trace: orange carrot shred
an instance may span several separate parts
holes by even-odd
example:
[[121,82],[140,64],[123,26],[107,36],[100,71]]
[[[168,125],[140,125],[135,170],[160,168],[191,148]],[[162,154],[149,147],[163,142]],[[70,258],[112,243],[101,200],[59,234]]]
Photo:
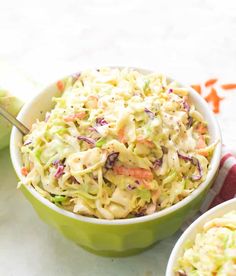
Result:
[[209,80],[205,82],[205,87],[208,87],[213,85],[219,80],[216,78],[212,79],[209,79]]
[[228,83],[230,84],[225,84],[221,85],[221,88],[226,90],[235,89],[236,89],[236,83]]
[[118,139],[121,143],[125,143],[126,142],[125,137],[125,128],[121,128],[118,132]]
[[82,111],[83,112],[79,112],[72,115],[70,115],[64,118],[64,121],[67,122],[72,122],[76,120],[77,118],[80,119],[84,119],[86,117],[86,113]]
[[199,150],[198,153],[199,154],[205,157],[209,157],[207,156],[209,155],[207,151],[201,150],[203,151]]
[[212,102],[213,106],[213,112],[215,113],[219,113],[220,109],[220,101],[224,99],[220,97],[219,97],[216,90],[217,89],[211,88],[211,92],[205,97],[205,100],[208,102]]
[[28,175],[28,171],[26,167],[22,167],[21,169],[21,173],[23,176],[27,176]]
[[63,92],[64,90],[64,85],[63,81],[59,80],[57,83],[57,87],[60,92]]
[[202,93],[201,88],[201,86],[197,84],[196,85],[192,85],[190,86],[200,94]]
[[137,141],[138,143],[143,144],[150,148],[153,148],[155,145],[153,142],[146,139],[138,138]]
[[205,149],[206,145],[207,146],[203,135],[200,135],[199,139],[198,140],[197,146],[196,148],[198,149],[197,153],[203,156],[208,157],[208,153]]
[[200,134],[205,134],[207,131],[207,127],[201,123],[199,125],[198,123],[197,130]]
[[151,171],[146,169],[137,167],[133,168],[129,168],[122,166],[115,166],[113,169],[116,174],[120,175],[129,176],[138,179],[152,180],[153,179],[153,175]]
[[205,147],[206,147],[206,145],[204,137],[201,135],[199,138],[197,145],[197,149],[201,149]]

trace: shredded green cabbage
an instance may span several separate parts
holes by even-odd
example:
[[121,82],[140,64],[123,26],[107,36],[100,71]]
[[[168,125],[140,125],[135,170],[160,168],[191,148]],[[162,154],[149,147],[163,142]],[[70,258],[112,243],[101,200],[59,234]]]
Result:
[[44,121],[37,121],[32,125],[30,133],[24,137],[21,149],[26,184],[31,185],[43,196],[63,208],[82,215],[108,219],[124,218],[151,214],[174,204],[186,197],[205,180],[215,144],[209,144],[209,135],[206,123],[189,98],[187,89],[179,86],[176,82],[170,82],[163,74],[151,74],[145,75],[132,69],[118,69],[104,68],[99,70],[90,70],[82,72],[77,78],[71,77],[62,80],[64,87],[61,97],[54,98],[55,106],[45,117]]

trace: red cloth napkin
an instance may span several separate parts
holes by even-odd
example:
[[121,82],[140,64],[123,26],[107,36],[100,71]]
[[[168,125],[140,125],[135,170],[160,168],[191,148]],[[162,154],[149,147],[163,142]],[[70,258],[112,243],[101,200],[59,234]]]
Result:
[[198,212],[195,216],[185,222],[181,229],[184,230],[195,220],[209,209],[223,202],[236,197],[236,153],[232,150],[223,145],[222,150],[222,154],[219,171],[217,178],[212,187],[211,187]]

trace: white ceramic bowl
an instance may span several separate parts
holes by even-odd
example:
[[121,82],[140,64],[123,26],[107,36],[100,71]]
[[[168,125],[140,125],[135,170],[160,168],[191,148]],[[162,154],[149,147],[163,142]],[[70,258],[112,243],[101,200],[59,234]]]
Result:
[[219,205],[211,209],[201,216],[188,227],[187,229],[181,236],[173,249],[168,262],[166,272],[166,276],[175,276],[175,274],[173,270],[177,265],[178,259],[183,255],[185,243],[189,240],[194,240],[196,236],[197,233],[200,232],[203,226],[206,222],[211,220],[217,217],[220,217],[228,212],[235,210],[236,210],[236,198],[234,198]]
[[[78,215],[60,208],[44,198],[38,193],[31,186],[21,185],[21,189],[43,220],[57,228],[66,236],[82,246],[99,254],[122,256],[136,253],[151,245],[155,242],[171,235],[179,229],[185,219],[193,215],[198,209],[200,205],[216,176],[219,165],[221,152],[221,134],[216,120],[214,115],[202,97],[189,86],[189,94],[196,107],[202,114],[208,123],[209,127],[209,132],[213,142],[219,141],[214,152],[206,179],[192,194],[176,204],[166,209],[156,213],[142,217],[126,219],[108,220],[92,218]],[[30,128],[33,122],[37,119],[42,120],[46,112],[51,110],[53,107],[51,99],[55,96],[59,96],[60,94],[55,83],[45,89],[30,101],[24,105],[17,118]],[[20,146],[22,143],[22,136],[17,129],[13,128],[10,144],[11,157],[14,168],[20,180],[24,182],[21,172],[22,162],[20,150]],[[142,69],[135,69],[145,74],[152,72]]]

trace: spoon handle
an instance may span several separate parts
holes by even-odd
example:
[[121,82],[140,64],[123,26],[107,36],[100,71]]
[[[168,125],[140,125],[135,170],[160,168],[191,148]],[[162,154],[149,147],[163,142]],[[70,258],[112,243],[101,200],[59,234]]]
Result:
[[29,133],[29,129],[19,121],[5,109],[1,106],[0,107],[0,115],[1,115],[13,125],[24,135],[25,135]]

